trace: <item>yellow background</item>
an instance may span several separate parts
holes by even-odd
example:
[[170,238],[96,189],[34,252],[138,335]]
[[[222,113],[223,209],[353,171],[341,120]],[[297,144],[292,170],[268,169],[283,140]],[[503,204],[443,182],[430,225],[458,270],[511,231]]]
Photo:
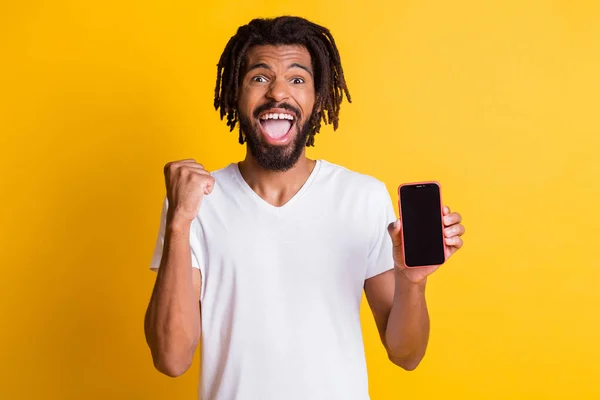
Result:
[[600,399],[600,258],[599,254],[600,166],[600,5],[594,1],[303,1],[7,1],[0,3],[0,169],[1,173],[0,399],[192,399],[196,394],[198,363],[180,379],[170,379],[155,372],[144,340],[142,320],[155,275],[147,270],[154,243],[163,193],[162,165],[172,159],[194,157],[213,170],[242,157],[245,151],[212,108],[216,61],[230,36],[252,17],[297,13],[330,27],[338,43],[354,103],[343,105],[340,130],[323,129],[309,155],[344,165],[385,181],[396,202],[396,186],[405,181],[438,179],[447,204],[464,215],[466,246],[429,280],[428,297],[432,321],[430,348],[422,365],[411,374],[388,363],[366,306],[363,316],[372,399]]

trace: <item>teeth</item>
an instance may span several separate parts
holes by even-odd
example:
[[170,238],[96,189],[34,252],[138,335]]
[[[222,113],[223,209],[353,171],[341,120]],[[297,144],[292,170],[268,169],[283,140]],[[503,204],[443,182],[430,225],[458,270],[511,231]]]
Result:
[[293,121],[294,117],[293,116],[289,114],[279,113],[268,113],[270,114],[265,114],[260,117],[261,120],[276,119],[286,119],[292,121]]

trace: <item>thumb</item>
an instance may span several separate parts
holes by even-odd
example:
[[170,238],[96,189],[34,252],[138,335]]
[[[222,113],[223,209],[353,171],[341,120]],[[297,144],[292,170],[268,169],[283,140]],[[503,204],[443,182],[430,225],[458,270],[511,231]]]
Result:
[[213,179],[208,179],[204,186],[203,190],[205,195],[209,195],[213,191],[215,183],[215,179],[211,177]]
[[388,232],[392,240],[394,246],[400,246],[402,243],[402,223],[400,219],[396,219],[396,220],[388,225]]

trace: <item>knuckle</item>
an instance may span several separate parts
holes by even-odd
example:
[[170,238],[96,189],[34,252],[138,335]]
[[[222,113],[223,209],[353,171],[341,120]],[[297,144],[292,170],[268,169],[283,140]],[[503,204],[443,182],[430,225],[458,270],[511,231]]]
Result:
[[172,162],[168,163],[168,169],[171,173],[177,170],[179,166],[179,163],[175,162]]

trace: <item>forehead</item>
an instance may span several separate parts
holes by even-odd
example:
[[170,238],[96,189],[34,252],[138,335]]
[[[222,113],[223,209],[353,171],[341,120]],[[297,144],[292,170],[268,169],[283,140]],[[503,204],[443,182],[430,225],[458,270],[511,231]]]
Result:
[[246,64],[249,69],[254,65],[259,64],[265,64],[271,67],[279,65],[284,67],[295,63],[300,64],[312,69],[311,56],[307,49],[301,45],[257,45],[250,48],[246,55]]

